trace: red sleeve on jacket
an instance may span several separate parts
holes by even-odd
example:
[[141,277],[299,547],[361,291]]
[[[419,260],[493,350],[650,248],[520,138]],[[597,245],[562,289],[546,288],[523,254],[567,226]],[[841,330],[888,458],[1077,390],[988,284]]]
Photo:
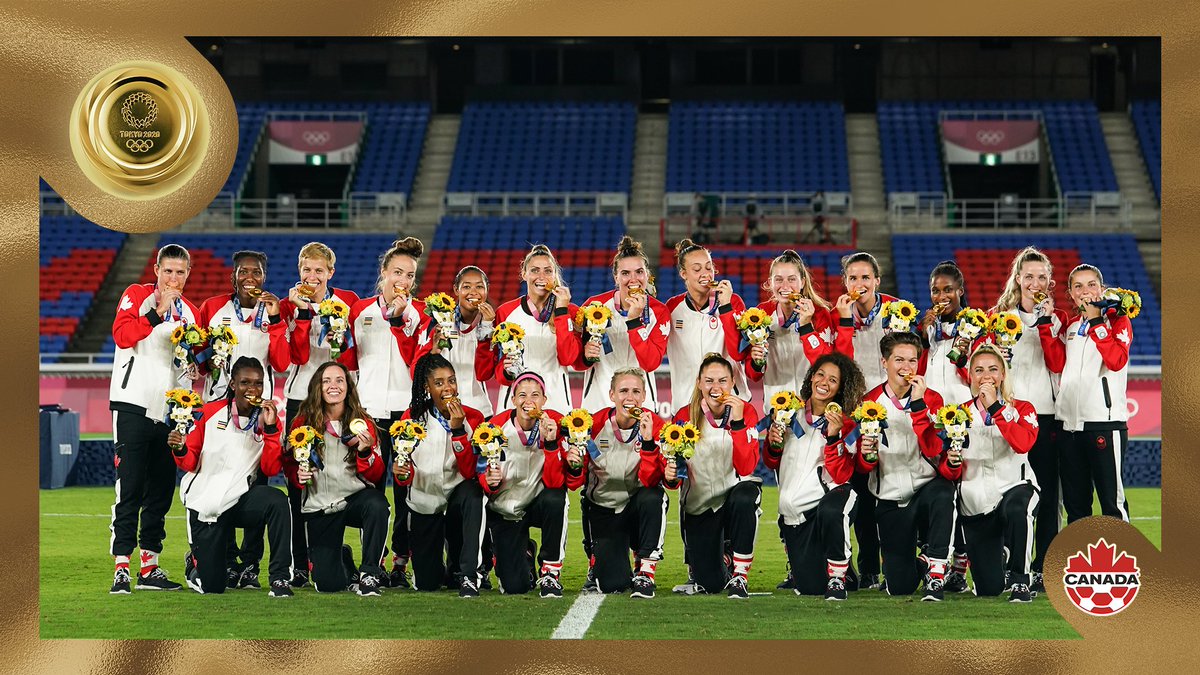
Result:
[[1044,317],[1037,325],[1046,365],[1051,372],[1062,373],[1065,367],[1066,353],[1065,335],[1071,321],[1063,310],[1054,310],[1054,316],[1059,319],[1058,335],[1054,335],[1054,327],[1051,317]]
[[461,449],[455,452],[455,461],[461,475],[468,480],[474,480],[476,476],[476,459],[470,439],[474,429],[481,425],[484,421],[483,413],[473,408],[464,406],[465,417],[462,434],[453,436],[452,443],[458,443]]
[[759,416],[752,403],[745,403],[743,420],[730,423],[730,432],[733,439],[733,464],[735,472],[740,476],[747,476],[752,475],[759,461],[759,446],[756,428]]
[[[294,487],[302,489],[303,487],[298,481],[297,477],[298,465],[294,458],[285,437],[283,444],[282,461],[284,474],[290,484]],[[305,424],[303,416],[299,415],[292,419],[286,430],[287,433]]]
[[828,312],[821,307],[817,306],[809,323],[800,327],[798,336],[810,365],[816,362],[820,357],[832,352],[834,347],[822,337],[826,330],[833,331],[833,327]]
[[280,373],[285,371],[291,366],[290,351],[287,334],[287,322],[281,318],[268,325],[268,359],[273,372]]
[[497,359],[494,351],[491,346],[490,339],[479,340],[476,344],[474,366],[474,376],[477,381],[482,383],[494,378]]
[[357,334],[356,327],[356,321],[365,308],[364,303],[357,303],[351,306],[348,318],[348,328],[353,340],[353,345],[346,349],[339,355],[338,362],[345,366],[351,371],[355,371],[359,370],[357,351],[361,336]]
[[848,417],[844,417],[844,423],[837,440],[833,443],[826,442],[823,459],[825,469],[829,474],[832,481],[838,484],[848,483],[855,471],[856,465],[856,455],[849,452],[845,445],[845,439],[855,426],[854,420]]
[[940,475],[948,480],[955,482],[961,479],[965,466],[965,460],[960,462],[958,466],[950,466],[947,456],[943,456],[937,468]]
[[313,318],[310,310],[298,308],[294,315],[294,324],[289,337],[289,350],[291,363],[297,365],[303,365],[308,363],[310,356],[310,331]]
[[555,307],[551,319],[554,323],[554,329],[558,362],[563,366],[576,368],[583,363],[583,340],[581,334],[574,331],[573,319],[579,311],[579,306],[570,303],[563,314],[560,309]]
[[416,325],[409,336],[408,323],[413,320],[411,316],[403,316],[409,312],[407,308],[397,322],[392,324],[392,330],[396,338],[402,357],[411,369],[415,366],[416,362],[425,355],[438,351],[437,346],[437,341],[433,339],[432,334],[436,327],[432,317],[424,313],[424,303],[415,300],[409,305],[417,314]]
[[854,348],[853,344],[854,330],[853,317],[843,319],[835,308],[830,308],[829,313],[830,326],[834,331],[835,339],[834,350],[843,354],[853,359],[854,355]]
[[[498,326],[507,321],[509,316],[515,308],[519,306],[520,300],[516,299],[503,304],[497,309],[494,326]],[[503,386],[508,386],[512,384],[512,380],[507,377],[504,370],[504,360],[499,351],[498,347],[494,357],[495,367],[495,376],[498,383]]]
[[356,472],[369,482],[378,485],[384,476],[384,462],[379,450],[379,444],[377,436],[377,431],[374,424],[368,424],[368,433],[372,439],[372,445],[369,453],[364,458],[356,447],[354,454],[356,465]]
[[1129,358],[1129,352],[1133,337],[1131,323],[1127,316],[1114,312],[1109,315],[1110,321],[1108,326],[1103,331],[1099,329],[1105,325],[1102,321],[1098,323],[1093,321],[1089,333],[1090,338],[1095,342],[1105,367],[1111,371],[1119,371],[1127,365]]
[[1028,453],[1036,441],[1038,436],[1037,415],[1032,405],[1025,401],[1015,399],[1009,404],[1016,410],[1016,417],[1011,421],[1004,418],[1003,409],[996,409],[993,413],[996,403],[989,410],[995,424],[1004,438],[1016,453],[1021,454]]
[[126,289],[119,303],[112,329],[112,333],[116,346],[123,349],[132,348],[140,341],[149,335],[162,320],[153,307],[143,313],[138,313],[145,299],[151,294],[150,286],[142,284],[133,284]]
[[917,410],[910,410],[909,414],[917,439],[920,452],[927,457],[936,457],[943,453],[943,443],[930,417],[935,414],[943,405],[943,398],[935,390],[927,389],[923,398],[924,408]]
[[744,351],[740,351],[741,334],[736,325],[736,320],[745,310],[745,305],[742,299],[737,295],[733,294],[728,305],[723,305],[719,311],[726,350],[733,361],[744,361],[749,353],[749,347]]
[[263,440],[263,449],[260,461],[260,468],[265,476],[272,477],[278,474],[282,468],[282,450],[281,439],[282,431],[281,427],[282,421],[282,416],[278,416],[272,432],[264,427]]
[[[649,375],[661,365],[666,351],[667,335],[670,331],[670,316],[664,304],[652,297],[647,300],[652,312],[657,320],[656,324],[650,329],[648,338],[643,338],[641,334],[643,328],[640,317],[631,317],[627,324],[631,346],[636,356],[639,366]],[[635,327],[628,327],[635,322]]]
[[655,414],[652,421],[652,439],[642,439],[642,445],[639,449],[639,456],[638,477],[641,484],[646,487],[655,487],[663,483],[666,461],[659,448],[658,437],[665,422]]

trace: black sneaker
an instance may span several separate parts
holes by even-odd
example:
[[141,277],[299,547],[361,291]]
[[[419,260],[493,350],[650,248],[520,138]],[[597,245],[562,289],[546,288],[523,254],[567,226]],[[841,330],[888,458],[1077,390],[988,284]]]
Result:
[[581,589],[581,594],[598,594],[600,591],[594,570],[594,565],[589,565],[585,583]]
[[293,588],[297,588],[305,586],[309,581],[309,571],[305,568],[295,569],[290,585]]
[[1030,589],[1031,593],[1045,593],[1044,581],[1042,572],[1031,572],[1031,580]]
[[172,591],[181,589],[182,585],[173,581],[169,580],[166,574],[161,567],[156,567],[148,574],[143,576],[139,574],[135,588],[138,590],[157,590]]
[[259,565],[254,563],[249,563],[244,566],[240,575],[237,588],[244,589],[248,589],[261,590],[261,585],[259,579]]
[[190,550],[185,556],[184,563],[185,575],[185,579],[191,577],[193,572],[195,569],[195,562],[193,554]]
[[631,598],[642,598],[649,599],[655,597],[656,586],[654,580],[647,576],[640,574],[632,578],[632,587]]
[[227,573],[226,588],[230,590],[237,589],[241,576],[241,569],[236,566],[232,567],[227,567]]
[[694,595],[700,592],[700,587],[696,582],[692,573],[690,564],[688,567],[688,578],[686,583],[677,585],[672,588],[672,592],[677,594]]
[[945,579],[941,577],[925,576],[924,594],[921,600],[932,602],[941,602],[944,598]]
[[527,543],[526,552],[526,561],[529,573],[530,583],[535,585],[538,583],[537,546],[533,539],[529,539]]
[[795,588],[795,580],[793,576],[789,570],[787,577],[776,586],[776,589],[782,590],[793,589]]
[[544,574],[538,580],[537,585],[540,586],[540,598],[561,598],[563,594],[563,588],[557,575],[550,574]]
[[965,593],[969,590],[967,582],[964,574],[959,572],[952,571],[945,576],[944,587],[944,591],[951,593]]
[[859,580],[859,590],[879,590],[881,587],[880,575],[876,574],[863,574]]
[[466,577],[463,577],[460,584],[459,595],[460,598],[474,598],[480,596],[479,590],[476,584],[470,579]]
[[362,573],[355,587],[355,591],[360,596],[366,597],[369,596],[381,596],[381,589],[379,579],[372,575],[366,573]]
[[131,577],[127,568],[123,567],[119,567],[115,569],[113,583],[109,594],[131,594]]
[[[830,577],[827,582],[827,586],[824,597],[828,601],[843,601],[847,599],[848,595],[844,579],[841,577]],[[801,595],[800,590],[796,589],[795,591],[797,595]]]
[[292,597],[294,594],[287,580],[283,579],[278,579],[271,582],[269,596],[274,598],[283,597]]
[[385,575],[387,579],[387,585],[392,588],[403,589],[411,589],[411,584],[408,576],[406,567],[393,566],[392,570]]
[[1006,570],[1005,572],[1004,591],[1011,591],[1014,585],[1013,576],[1010,570]]
[[1012,587],[1008,602],[1013,603],[1028,603],[1032,602],[1033,594],[1029,586],[1023,583],[1015,583]]
[[740,575],[733,575],[729,580],[725,587],[729,598],[738,599],[747,599],[749,596],[747,586],[747,581],[745,577]]
[[492,590],[493,586],[490,577],[490,569],[485,569],[480,572],[481,581],[479,585],[480,590]]

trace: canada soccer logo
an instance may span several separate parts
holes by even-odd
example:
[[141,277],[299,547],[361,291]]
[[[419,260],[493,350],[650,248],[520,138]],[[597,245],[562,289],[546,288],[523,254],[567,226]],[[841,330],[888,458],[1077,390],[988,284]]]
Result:
[[1130,605],[1136,596],[1140,585],[1140,571],[1136,564],[1136,558],[1123,551],[1118,553],[1115,546],[1109,544],[1102,537],[1094,544],[1090,544],[1086,554],[1081,551],[1069,558],[1064,573],[1064,582],[1067,595],[1080,610],[1092,616],[1105,617],[1118,613]]

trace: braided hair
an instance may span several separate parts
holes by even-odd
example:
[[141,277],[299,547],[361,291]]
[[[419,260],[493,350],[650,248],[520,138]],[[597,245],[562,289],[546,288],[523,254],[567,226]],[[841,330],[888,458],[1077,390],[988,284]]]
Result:
[[453,371],[453,366],[449,360],[440,354],[431,352],[423,356],[417,361],[413,370],[410,412],[410,418],[414,420],[420,419],[434,408],[434,403],[428,389],[427,381],[434,371],[445,368]]
[[241,356],[231,365],[229,373],[229,385],[226,392],[226,399],[231,401],[235,396],[232,384],[237,373],[243,369],[251,369],[257,371],[265,376],[265,371],[261,363],[258,358],[247,356]]
[[930,283],[935,278],[939,276],[944,276],[952,280],[962,292],[959,301],[960,307],[969,307],[963,273],[954,260],[944,260],[936,265],[932,270],[930,274]]

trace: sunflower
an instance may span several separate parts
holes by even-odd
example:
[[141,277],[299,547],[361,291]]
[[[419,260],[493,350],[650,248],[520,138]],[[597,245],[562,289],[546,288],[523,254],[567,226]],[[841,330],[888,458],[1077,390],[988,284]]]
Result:
[[1005,330],[1010,333],[1014,332],[1020,328],[1020,320],[1010,316],[1003,319],[1003,325]]
[[918,313],[916,308],[912,303],[905,300],[888,301],[882,306],[881,311],[885,315],[889,314],[899,318],[905,321],[911,321],[915,319]]
[[964,320],[980,328],[987,328],[989,324],[989,320],[986,314],[980,310],[968,307],[963,309],[957,314],[956,319],[961,322]]
[[751,307],[744,311],[738,319],[737,324],[739,329],[746,330],[757,329],[769,325],[771,321],[771,317],[764,311],[757,307]]
[[775,410],[784,410],[789,407],[793,396],[790,392],[783,391],[774,395],[771,400],[771,407]]
[[864,401],[854,412],[852,416],[859,421],[881,421],[887,419],[887,411],[882,405],[875,401]]
[[424,301],[427,307],[437,311],[450,312],[455,309],[456,304],[453,298],[444,292],[437,292],[426,297]]
[[493,442],[499,435],[499,429],[490,423],[483,423],[475,431],[472,438],[474,444],[480,446],[484,446]]
[[389,429],[389,436],[394,437],[392,438],[399,437],[408,427],[407,420],[398,420],[391,425]]
[[579,433],[591,428],[592,423],[592,419],[590,414],[584,409],[575,409],[561,419],[561,425],[570,432]]
[[410,420],[408,427],[409,432],[413,438],[419,441],[426,439],[426,430],[420,423]]
[[606,306],[594,303],[588,308],[587,319],[594,323],[601,323],[607,321],[611,317],[611,313]]
[[992,315],[989,322],[989,331],[997,335],[1014,336],[1020,335],[1023,327],[1019,316],[1014,312],[999,312]]
[[188,391],[184,391],[176,398],[180,406],[192,408],[199,404],[199,399],[194,392]]
[[183,326],[176,326],[173,331],[171,337],[172,343],[177,344],[182,340],[185,332]]
[[302,426],[293,430],[288,437],[289,444],[294,447],[299,447],[308,445],[312,440],[314,436],[312,428],[307,426]]
[[688,444],[695,444],[699,439],[699,432],[697,428],[689,422],[682,425],[682,433],[684,442]]
[[664,426],[659,435],[663,441],[670,445],[676,446],[682,443],[684,439],[684,432],[681,426],[675,423]]

